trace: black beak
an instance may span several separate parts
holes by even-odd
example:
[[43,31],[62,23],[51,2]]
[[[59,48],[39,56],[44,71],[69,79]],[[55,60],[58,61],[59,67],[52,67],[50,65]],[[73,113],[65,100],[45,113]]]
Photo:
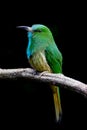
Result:
[[33,32],[32,28],[27,26],[17,26],[17,28],[21,28],[24,29],[29,32]]

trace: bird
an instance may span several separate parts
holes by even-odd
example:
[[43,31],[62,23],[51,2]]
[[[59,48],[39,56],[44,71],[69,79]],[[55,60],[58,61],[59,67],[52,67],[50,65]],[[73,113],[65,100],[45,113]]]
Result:
[[[28,61],[32,68],[36,70],[37,71],[44,73],[46,71],[50,73],[62,73],[62,61],[63,57],[62,54],[59,49],[56,43],[55,42],[52,32],[48,27],[42,24],[34,24],[30,27],[31,26],[17,26],[18,28],[22,28],[26,30],[27,31],[28,43],[26,50],[26,53]],[[56,122],[59,122],[61,120],[62,114],[62,109],[61,105],[60,92],[59,87],[54,85],[50,85],[50,87],[52,91],[53,99],[54,103],[55,117]]]

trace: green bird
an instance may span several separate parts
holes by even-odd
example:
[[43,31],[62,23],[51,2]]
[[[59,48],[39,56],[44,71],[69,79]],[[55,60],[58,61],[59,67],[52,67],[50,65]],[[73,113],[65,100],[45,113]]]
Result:
[[[28,60],[31,66],[31,67],[40,72],[48,71],[50,73],[62,73],[62,55],[57,46],[55,42],[51,32],[49,28],[44,25],[38,24],[34,24],[36,25],[32,25],[32,27],[24,26],[18,26],[19,28],[23,28],[27,30],[28,34],[28,44],[26,52]],[[62,111],[60,97],[59,89],[58,86],[52,86],[54,85],[50,86],[51,87],[54,101],[55,113],[56,120],[57,122],[61,119]]]

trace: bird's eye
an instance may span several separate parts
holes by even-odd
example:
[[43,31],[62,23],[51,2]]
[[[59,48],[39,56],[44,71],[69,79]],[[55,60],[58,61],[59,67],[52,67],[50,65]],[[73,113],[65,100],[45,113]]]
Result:
[[43,32],[40,30],[34,30],[34,32]]

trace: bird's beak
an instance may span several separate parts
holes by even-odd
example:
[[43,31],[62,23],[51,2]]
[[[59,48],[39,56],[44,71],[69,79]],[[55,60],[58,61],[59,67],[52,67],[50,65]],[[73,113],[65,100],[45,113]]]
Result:
[[17,26],[17,28],[21,28],[24,29],[29,32],[33,32],[32,28],[27,26]]

